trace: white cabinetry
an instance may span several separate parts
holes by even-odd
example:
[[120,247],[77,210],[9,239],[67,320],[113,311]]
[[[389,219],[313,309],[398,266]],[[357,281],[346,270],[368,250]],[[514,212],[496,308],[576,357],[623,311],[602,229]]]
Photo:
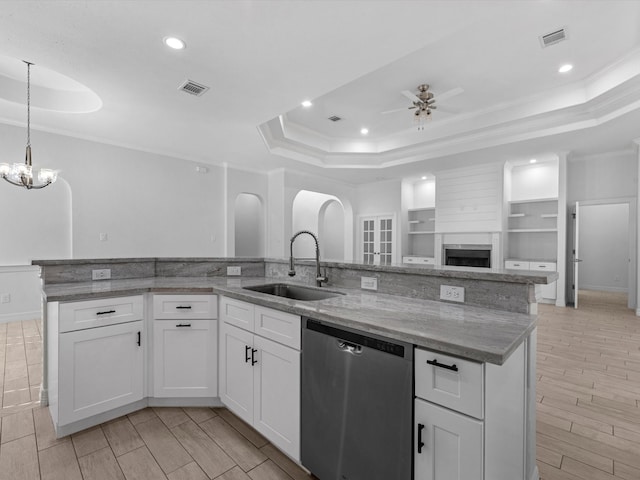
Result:
[[55,302],[48,304],[49,339],[48,348],[49,371],[54,373],[50,378],[50,410],[58,437],[128,412],[117,409],[130,406],[144,397],[144,347],[143,296],[119,298],[94,300],[59,304]]
[[[557,264],[554,262],[545,262],[522,260],[505,260],[505,269],[514,270],[523,270],[538,271],[557,272]],[[542,299],[552,301],[557,298],[557,281],[547,284],[536,285],[536,288]]]
[[154,295],[153,300],[154,309],[153,334],[153,396],[157,398],[176,397],[217,397],[217,297],[213,295]]
[[415,435],[416,452],[415,461],[415,480],[448,480],[453,479],[476,480],[483,480],[483,422],[462,415],[417,398],[415,402],[415,420],[417,427]]
[[299,460],[300,438],[300,317],[294,315],[232,299],[221,297],[220,304],[220,399],[227,407],[252,426],[293,459]]
[[408,209],[408,238],[407,255],[403,256],[403,263],[412,264],[435,265],[435,260],[434,256],[435,244],[434,236],[435,228],[435,208]]
[[502,366],[480,363],[432,351],[416,348],[414,357],[415,365],[414,436],[414,479],[419,480],[448,480],[453,479],[476,480],[535,480],[526,473],[530,470],[524,452],[533,447],[528,444],[527,429],[528,407],[525,392],[525,382],[529,374],[526,358],[527,341],[507,359]]

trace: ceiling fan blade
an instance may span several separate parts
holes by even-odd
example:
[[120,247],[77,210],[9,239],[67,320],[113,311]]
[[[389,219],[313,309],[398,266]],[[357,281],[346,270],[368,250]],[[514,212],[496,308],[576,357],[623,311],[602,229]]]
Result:
[[413,93],[407,90],[403,91],[400,93],[403,95],[413,102],[421,102],[421,100]]
[[405,111],[416,108],[415,106],[410,106],[412,107],[405,107],[391,110],[380,112],[382,114],[387,114],[394,113],[398,112]]
[[444,101],[448,99],[463,93],[465,89],[458,87],[453,89],[452,89],[435,96],[435,98],[439,101]]

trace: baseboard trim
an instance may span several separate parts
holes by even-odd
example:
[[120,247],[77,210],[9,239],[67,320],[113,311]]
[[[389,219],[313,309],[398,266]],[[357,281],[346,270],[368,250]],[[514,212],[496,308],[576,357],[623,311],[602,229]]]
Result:
[[39,320],[42,316],[41,311],[37,310],[36,311],[32,311],[16,313],[0,314],[0,323],[7,323],[11,322],[18,321]]

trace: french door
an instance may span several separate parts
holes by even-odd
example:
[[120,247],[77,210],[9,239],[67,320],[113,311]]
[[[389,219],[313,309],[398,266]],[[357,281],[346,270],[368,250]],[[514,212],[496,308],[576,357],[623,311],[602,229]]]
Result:
[[361,257],[363,264],[380,265],[390,265],[394,263],[395,253],[395,215],[378,215],[376,216],[361,217],[360,225],[361,239]]

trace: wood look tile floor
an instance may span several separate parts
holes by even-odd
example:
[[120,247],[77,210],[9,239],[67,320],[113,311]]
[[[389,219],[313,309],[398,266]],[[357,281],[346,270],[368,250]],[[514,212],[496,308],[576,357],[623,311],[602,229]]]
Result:
[[[0,438],[0,480],[111,480],[292,480],[313,479],[245,423],[225,409],[193,408],[148,408],[61,439],[55,439],[48,409],[39,407],[37,397],[41,371],[41,341],[38,321],[0,324],[0,380],[2,399]],[[542,480],[640,480],[640,319],[626,307],[626,295],[581,291],[579,310],[540,305],[538,336],[537,395],[537,462]]]
[[640,318],[626,307],[626,294],[580,291],[578,310],[541,305],[539,309],[537,360],[537,461],[541,480],[640,480]]

